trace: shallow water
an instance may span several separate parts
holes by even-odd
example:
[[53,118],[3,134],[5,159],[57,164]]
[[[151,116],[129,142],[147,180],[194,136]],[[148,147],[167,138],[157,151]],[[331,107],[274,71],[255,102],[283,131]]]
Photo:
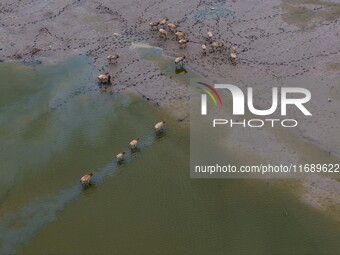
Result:
[[340,4],[337,2],[328,1],[312,0],[282,0],[281,6],[282,10],[286,12],[283,16],[283,20],[289,24],[292,24],[305,29],[314,27],[318,23],[337,20],[340,16]]
[[[340,249],[339,239],[340,227],[325,216],[300,203],[292,193],[261,181],[249,180],[190,180],[189,175],[189,130],[159,109],[135,97],[118,93],[106,94],[99,91],[95,78],[96,74],[88,58],[77,56],[57,66],[27,66],[8,64],[0,64],[1,85],[0,90],[0,160],[1,164],[0,195],[0,253],[43,254],[81,254],[196,253],[248,254],[253,253],[281,254],[294,253],[336,254]],[[137,136],[141,137],[140,150],[132,154],[128,153],[126,162],[118,166],[113,160],[114,155],[126,148],[129,141]],[[91,170],[95,172],[95,186],[83,191],[78,183],[79,177]],[[153,124],[161,119],[167,119],[166,133],[161,136],[153,135]],[[180,76],[190,75],[181,72]]]
[[[196,73],[188,68],[187,68],[185,64],[176,65],[173,58],[164,54],[163,49],[158,47],[154,47],[148,44],[137,43],[130,46],[130,50],[134,51],[138,54],[139,58],[144,60],[153,62],[158,65],[159,68],[165,76],[170,77],[177,81],[179,83],[184,86],[190,86],[190,79],[198,79],[201,77]],[[180,87],[176,89],[181,89]]]

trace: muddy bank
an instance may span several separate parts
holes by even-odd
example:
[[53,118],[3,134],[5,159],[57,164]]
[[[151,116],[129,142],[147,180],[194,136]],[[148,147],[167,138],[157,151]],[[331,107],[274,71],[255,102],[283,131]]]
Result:
[[[311,90],[313,97],[310,107],[314,118],[308,119],[308,127],[299,130],[300,134],[310,141],[339,156],[339,121],[336,117],[338,113],[340,94],[338,83],[339,73],[337,68],[340,51],[339,44],[339,26],[337,26],[340,14],[339,3],[307,0],[303,1],[264,1],[256,4],[250,1],[229,1],[225,3],[210,1],[177,1],[173,2],[157,1],[149,1],[141,4],[137,1],[128,1],[113,3],[103,0],[95,2],[83,0],[61,1],[51,4],[46,2],[34,1],[21,2],[6,0],[0,6],[1,17],[0,58],[4,61],[22,61],[27,63],[39,61],[54,63],[74,54],[85,54],[91,56],[102,69],[97,72],[108,71],[114,76],[113,90],[129,87],[136,91],[144,91],[146,97],[160,105],[172,96],[167,93],[168,84],[177,82],[163,77],[157,65],[139,59],[128,50],[132,43],[143,42],[162,48],[168,56],[176,56],[184,53],[188,55],[188,66],[213,81],[227,81],[242,86],[257,86],[259,98],[257,103],[261,108],[266,106],[264,98],[268,93],[268,87],[277,86],[302,84]],[[187,48],[180,49],[170,32],[169,40],[161,40],[157,31],[150,31],[148,23],[153,20],[159,20],[167,16],[171,21],[178,22],[181,30],[188,32],[190,42]],[[237,45],[239,50],[238,66],[233,66],[227,59],[227,50],[202,56],[200,46],[205,40],[207,28],[214,32],[216,40],[224,41],[227,46]],[[118,66],[107,67],[106,56],[113,53],[121,54]],[[328,98],[333,99],[330,104]]]
[[[312,146],[336,158],[340,158],[340,118],[339,54],[340,55],[339,37],[340,28],[338,24],[340,15],[339,4],[333,1],[320,1],[310,0],[292,1],[288,0],[255,2],[233,0],[225,3],[217,1],[154,1],[141,2],[132,0],[117,2],[102,0],[94,2],[87,0],[63,0],[53,3],[31,0],[24,3],[20,1],[4,0],[0,5],[0,60],[22,62],[28,64],[57,63],[69,56],[81,54],[92,57],[98,67],[98,73],[109,72],[113,77],[113,85],[103,90],[105,92],[131,91],[156,105],[166,106],[180,121],[187,120],[188,99],[193,91],[187,84],[190,77],[197,74],[214,82],[226,82],[239,85],[240,87],[253,86],[256,90],[256,106],[263,108],[268,107],[266,98],[270,93],[270,88],[274,86],[299,86],[308,88],[312,94],[312,100],[308,106],[314,117],[302,120],[298,112],[291,112],[291,117],[302,121],[303,125],[293,131],[295,137],[303,142],[298,150],[278,134],[271,134],[265,130],[253,139],[254,134],[236,130],[229,143],[250,151],[261,146],[260,153],[275,161],[294,162],[305,158],[303,146]],[[160,20],[166,17],[180,24],[180,30],[188,32],[190,41],[185,49],[180,49],[172,33],[167,40],[160,39],[157,31],[150,31],[148,23],[154,20]],[[224,41],[227,46],[237,45],[240,54],[236,67],[227,60],[228,49],[202,56],[200,44],[206,40],[205,36],[208,28],[214,32],[217,41]],[[185,53],[188,57],[185,67],[195,73],[175,74],[171,60],[163,55],[174,57]],[[148,57],[131,49],[133,43],[146,43],[164,50]],[[307,200],[314,204],[312,197],[327,197],[313,188],[307,180],[305,184],[311,194]],[[121,56],[117,65],[107,66],[106,56],[115,53]],[[321,181],[317,183],[332,191],[338,182]]]

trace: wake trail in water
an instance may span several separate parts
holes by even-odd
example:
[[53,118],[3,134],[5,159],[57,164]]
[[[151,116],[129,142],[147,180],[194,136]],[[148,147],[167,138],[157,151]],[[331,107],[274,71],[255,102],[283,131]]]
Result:
[[[23,244],[28,239],[39,229],[44,225],[54,220],[57,213],[65,208],[65,206],[76,198],[82,193],[83,187],[78,183],[68,189],[61,191],[54,195],[51,195],[47,197],[34,200],[28,204],[16,213],[4,215],[0,220],[0,254],[13,254],[18,246]],[[125,164],[118,165],[113,159],[112,161],[103,167],[96,171],[93,179],[96,185],[99,185],[103,182],[104,178],[120,170]],[[126,153],[124,162],[128,162],[138,155],[138,150],[152,145],[158,137],[157,134],[152,133],[146,137],[146,139],[140,142],[137,150],[131,152],[130,150]]]

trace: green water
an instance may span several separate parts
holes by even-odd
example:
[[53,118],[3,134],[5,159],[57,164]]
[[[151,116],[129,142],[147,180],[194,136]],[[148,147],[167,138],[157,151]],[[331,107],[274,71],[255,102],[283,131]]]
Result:
[[[0,254],[204,254],[338,254],[340,250],[339,236],[340,226],[324,215],[302,204],[293,193],[263,181],[249,180],[198,180],[189,178],[189,129],[164,112],[135,97],[124,94],[108,94],[99,92],[95,78],[96,74],[88,58],[78,57],[52,67],[5,64],[0,65],[0,241]],[[129,141],[137,136],[141,137],[140,150],[132,154],[128,153],[126,162],[118,167],[113,160],[114,155],[126,148]],[[90,170],[94,171],[96,185],[83,191],[78,182],[79,178]],[[167,119],[166,135],[156,137],[153,133],[153,124],[162,119]]]

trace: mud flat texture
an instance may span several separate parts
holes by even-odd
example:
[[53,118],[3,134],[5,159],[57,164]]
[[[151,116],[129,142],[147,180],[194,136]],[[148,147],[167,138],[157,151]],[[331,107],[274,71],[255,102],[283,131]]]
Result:
[[[118,65],[109,69],[113,76],[116,87],[127,87],[134,86],[136,90],[142,90],[146,97],[160,104],[170,98],[166,88],[168,83],[157,66],[151,63],[146,63],[135,57],[129,50],[132,42],[143,42],[163,48],[166,54],[173,56],[188,54],[188,66],[214,81],[223,81],[246,86],[257,86],[260,90],[258,104],[263,105],[262,96],[270,95],[269,87],[284,85],[308,84],[313,96],[310,107],[314,117],[308,120],[310,125],[299,132],[306,138],[320,145],[334,154],[340,155],[339,121],[340,97],[339,75],[340,69],[339,57],[340,53],[339,32],[340,3],[336,1],[303,0],[261,1],[116,1],[88,1],[84,0],[70,1],[11,1],[5,0],[0,2],[0,60],[5,61],[19,60],[30,63],[39,60],[47,62],[57,62],[68,56],[82,53],[92,56],[100,67],[107,65],[106,56],[112,53],[117,53],[121,55]],[[171,21],[179,23],[179,29],[188,33],[190,42],[186,49],[179,49],[177,42],[171,38],[167,40],[160,39],[157,31],[150,31],[149,22],[162,19],[167,16]],[[239,53],[238,65],[233,66],[227,60],[228,49],[202,56],[200,45],[206,40],[206,32],[209,27],[214,33],[216,41],[224,41],[227,46],[237,45]]]
[[[327,154],[338,159],[340,155],[340,28],[339,24],[340,12],[340,1],[307,0],[255,1],[250,0],[214,1],[115,1],[101,0],[51,1],[31,0],[23,1],[3,0],[0,4],[0,60],[30,63],[57,63],[71,55],[84,54],[92,57],[98,67],[98,73],[109,72],[113,77],[113,85],[104,90],[108,92],[132,90],[157,105],[172,106],[180,121],[187,118],[188,99],[193,91],[187,86],[178,85],[189,82],[166,74],[157,61],[143,59],[134,49],[133,45],[145,44],[162,49],[165,55],[175,57],[185,53],[188,57],[186,67],[200,76],[215,82],[224,82],[238,85],[242,88],[249,86],[256,88],[256,107],[267,108],[269,103],[266,98],[271,96],[271,87],[290,86],[305,87],[311,91],[312,99],[308,105],[312,118],[301,118],[301,111],[290,112],[290,117],[304,122],[291,132],[290,142],[280,134],[264,131],[263,140],[241,131],[236,131],[231,141],[235,146],[246,147],[250,150],[260,143],[263,155],[269,158],[277,158],[277,161],[297,161],[312,149],[305,150],[305,146],[309,144],[318,148],[313,150],[310,155]],[[160,38],[157,30],[151,31],[148,22],[161,20],[165,17],[181,26],[177,29],[187,32],[190,41],[186,48],[181,49],[171,32],[166,40]],[[311,181],[305,183],[311,195],[303,197],[313,204],[321,204],[315,194],[327,197],[324,188],[321,193],[315,187],[317,183],[333,186],[329,189],[334,201],[340,200],[336,181]],[[207,42],[206,33],[208,29],[214,32],[214,41],[222,41],[227,45],[224,49],[203,55],[201,51],[201,43]],[[238,47],[237,65],[232,65],[228,59],[229,49],[233,45]],[[118,63],[108,67],[106,56],[115,53],[120,55]],[[289,146],[296,142],[295,136],[305,142],[299,144],[299,151]],[[250,136],[255,145],[238,138]]]

